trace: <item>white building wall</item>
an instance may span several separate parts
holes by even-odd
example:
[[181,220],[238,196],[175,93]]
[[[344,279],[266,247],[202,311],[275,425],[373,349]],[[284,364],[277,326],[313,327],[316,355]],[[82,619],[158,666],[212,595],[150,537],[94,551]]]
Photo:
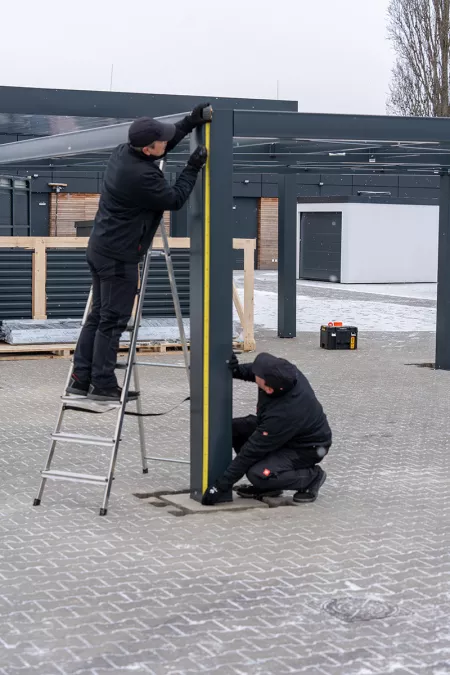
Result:
[[298,204],[297,247],[297,277],[299,269],[300,213],[305,212],[342,212],[341,278],[341,283],[420,283],[437,281],[439,206],[425,205],[333,203]]
[[343,253],[341,267],[341,283],[404,283],[437,282],[438,234],[439,207],[426,205],[372,204],[349,204],[346,215],[345,238],[343,233]]

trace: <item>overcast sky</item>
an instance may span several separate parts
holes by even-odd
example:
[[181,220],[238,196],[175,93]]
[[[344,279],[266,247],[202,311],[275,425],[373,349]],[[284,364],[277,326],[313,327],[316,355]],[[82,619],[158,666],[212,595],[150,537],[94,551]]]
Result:
[[60,3],[47,0],[22,0],[16,3],[1,0],[0,85],[79,89],[110,89],[111,64],[113,64],[113,90],[124,91],[265,98],[277,98],[277,79],[280,98],[299,100],[299,111],[384,114],[393,57],[386,35],[386,11],[388,0],[208,0],[66,0]]

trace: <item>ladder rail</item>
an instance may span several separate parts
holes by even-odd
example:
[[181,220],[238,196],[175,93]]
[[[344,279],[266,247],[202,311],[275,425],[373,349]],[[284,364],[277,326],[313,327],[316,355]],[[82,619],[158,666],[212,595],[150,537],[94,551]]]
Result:
[[[45,462],[43,472],[49,471],[52,463],[56,447],[57,440],[53,437],[60,432],[64,417],[65,405],[62,400],[61,403],[57,419],[51,438],[50,447]],[[92,306],[93,291],[91,286],[89,293],[88,299],[86,303],[82,319],[81,326],[84,326]],[[34,500],[33,505],[37,507],[41,502],[47,479],[43,474],[42,476],[37,496]],[[73,363],[72,361],[67,377],[64,391],[66,390],[73,372]]]
[[138,300],[135,317],[134,327],[131,334],[131,338],[124,381],[121,394],[120,407],[114,433],[114,443],[107,475],[108,478],[104,493],[102,505],[100,509],[100,515],[106,515],[109,498],[111,491],[119,447],[120,437],[125,415],[125,403],[127,399],[135,358],[139,328],[145,296],[145,291],[150,267],[151,253],[151,246],[145,257],[144,267],[142,271],[140,287],[138,291]]
[[190,357],[188,349],[181,308],[175,276],[172,258],[167,235],[165,227],[162,221],[160,227],[164,247],[166,262],[174,307],[179,330],[185,364],[186,372],[189,386],[190,384]]
[[[148,466],[146,454],[145,434],[145,430],[143,418],[144,417],[138,416],[138,423],[139,437],[141,457],[142,465],[142,469],[144,474],[148,473]],[[140,378],[138,372],[138,367],[136,367],[136,363],[134,363],[133,368],[133,372],[134,384],[136,391],[140,392]],[[141,398],[140,395],[136,401],[136,406],[138,414],[141,415],[143,414]]]

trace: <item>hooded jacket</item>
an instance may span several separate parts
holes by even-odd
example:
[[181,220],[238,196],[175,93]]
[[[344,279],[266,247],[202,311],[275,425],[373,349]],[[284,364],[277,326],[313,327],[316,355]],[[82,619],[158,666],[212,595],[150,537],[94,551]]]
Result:
[[323,446],[330,447],[332,440],[332,434],[325,414],[308,380],[297,367],[286,360],[275,357],[269,354],[260,354],[253,364],[241,364],[233,370],[233,378],[255,383],[255,375],[262,377],[268,385],[275,389],[274,394],[268,394],[259,388],[257,407],[257,428],[228,467],[218,484],[221,490],[227,490],[245,474],[252,465],[261,460],[268,454],[283,449],[297,450],[298,456],[297,469],[308,468],[319,462],[317,447]]
[[[115,148],[106,167],[98,209],[89,243],[89,248],[100,254],[113,259],[133,263],[138,263],[150,246],[165,210],[179,210],[187,200],[195,184],[199,170],[188,164],[181,173],[173,187],[168,184],[157,163],[161,158],[148,156],[134,149],[128,144],[122,144]],[[175,125],[176,129],[175,136],[167,145],[166,153],[173,149],[193,128],[187,116]]]

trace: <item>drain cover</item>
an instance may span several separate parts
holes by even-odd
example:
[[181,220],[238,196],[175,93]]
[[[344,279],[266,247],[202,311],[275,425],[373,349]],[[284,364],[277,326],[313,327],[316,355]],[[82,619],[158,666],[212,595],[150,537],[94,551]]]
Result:
[[325,604],[324,609],[330,614],[348,622],[367,621],[389,617],[395,613],[396,608],[382,601],[370,598],[357,598],[345,597],[332,600]]

